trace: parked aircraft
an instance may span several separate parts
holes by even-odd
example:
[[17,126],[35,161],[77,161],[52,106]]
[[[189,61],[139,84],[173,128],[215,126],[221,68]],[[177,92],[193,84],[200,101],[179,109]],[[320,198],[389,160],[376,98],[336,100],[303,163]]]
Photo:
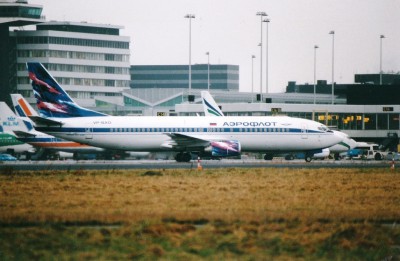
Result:
[[1,114],[0,127],[0,153],[8,153],[16,156],[25,155],[29,158],[29,155],[35,152],[35,149],[31,146],[32,145],[26,144],[16,139],[16,137],[12,132],[6,131],[4,130],[3,125],[3,120],[4,116],[2,115]]
[[56,81],[40,63],[27,63],[30,78],[41,116],[30,116],[35,121],[37,130],[62,138],[103,148],[137,151],[177,151],[176,161],[191,161],[190,151],[219,157],[235,155],[239,155],[242,151],[271,153],[289,151],[301,151],[306,153],[306,161],[310,161],[313,154],[342,141],[342,137],[336,134],[324,125],[310,120],[281,116],[247,117],[150,117],[124,116],[108,116],[98,112],[81,107],[72,100]]
[[[96,158],[122,158],[128,156],[127,152],[121,151],[109,150],[63,139],[35,130],[32,125],[34,124],[28,116],[38,117],[38,114],[20,94],[11,94],[13,105],[18,117],[25,123],[26,128],[16,128],[10,129],[17,135],[17,139],[25,143],[27,143],[42,150],[40,154],[44,157],[57,158],[54,154],[58,154],[61,152],[73,153],[75,159],[83,159],[95,157]],[[16,115],[7,107],[0,107],[0,113],[9,117],[16,118]],[[136,154],[133,156],[144,157],[148,155]]]
[[[356,147],[357,143],[354,139],[350,138],[346,133],[334,130],[335,133],[343,138],[342,141],[328,148],[326,148],[319,152],[316,153],[311,157],[316,158],[325,158],[332,154],[334,155],[335,159],[339,159],[339,154],[347,151]],[[201,91],[203,107],[204,112],[205,116],[225,116],[211,95],[208,91]],[[286,159],[294,159],[296,155],[290,153],[285,156]]]

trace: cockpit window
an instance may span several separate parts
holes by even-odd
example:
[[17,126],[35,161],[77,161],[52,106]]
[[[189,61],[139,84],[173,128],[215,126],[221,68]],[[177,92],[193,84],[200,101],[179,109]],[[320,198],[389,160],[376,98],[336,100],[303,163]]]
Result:
[[331,130],[327,127],[323,125],[322,125],[318,127],[318,130],[325,132],[331,132]]

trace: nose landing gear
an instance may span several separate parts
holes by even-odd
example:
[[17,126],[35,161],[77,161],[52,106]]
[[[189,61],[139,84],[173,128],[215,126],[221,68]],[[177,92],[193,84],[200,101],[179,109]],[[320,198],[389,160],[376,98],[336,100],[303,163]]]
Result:
[[191,158],[191,154],[188,152],[178,152],[180,153],[176,154],[175,159],[177,162],[190,162]]

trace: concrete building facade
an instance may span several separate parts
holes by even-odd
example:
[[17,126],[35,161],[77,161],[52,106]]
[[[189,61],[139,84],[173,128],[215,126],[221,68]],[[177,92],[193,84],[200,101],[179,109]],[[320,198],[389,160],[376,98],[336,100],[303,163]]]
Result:
[[17,63],[17,90],[25,97],[33,98],[33,95],[26,69],[26,62],[31,61],[41,62],[62,86],[67,90],[71,97],[83,106],[95,107],[97,103],[118,103],[122,98],[122,91],[129,88],[130,76],[129,72],[130,66],[130,38],[119,34],[121,26],[92,24],[88,23],[58,22],[46,22],[36,26],[36,30],[22,31],[13,31],[10,36],[15,39]]
[[[186,89],[189,85],[189,65],[131,65],[131,82],[130,87],[134,89],[155,88],[179,88]],[[191,69],[191,89],[208,89],[208,83],[210,83],[209,89],[213,90],[222,90],[239,91],[239,66],[235,65],[220,64],[216,65],[212,64],[194,64]]]

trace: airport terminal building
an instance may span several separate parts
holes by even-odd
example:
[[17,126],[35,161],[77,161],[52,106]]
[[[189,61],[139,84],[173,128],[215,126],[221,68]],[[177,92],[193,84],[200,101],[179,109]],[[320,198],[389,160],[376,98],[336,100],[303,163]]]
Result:
[[130,38],[119,34],[121,26],[92,24],[88,23],[58,22],[47,22],[36,25],[36,30],[16,31],[10,33],[16,44],[17,70],[17,90],[25,97],[33,97],[32,91],[26,69],[26,62],[31,61],[41,62],[55,78],[68,92],[70,96],[83,106],[94,107],[99,103],[116,103],[121,99],[123,90],[129,89],[130,77]]
[[[130,88],[135,89],[160,88],[160,89],[173,88],[179,88],[186,89],[189,85],[189,65],[131,65],[131,81]],[[191,84],[191,88],[196,89],[205,89],[233,91],[239,91],[239,66],[235,65],[219,64],[193,64],[191,68],[192,79]]]

